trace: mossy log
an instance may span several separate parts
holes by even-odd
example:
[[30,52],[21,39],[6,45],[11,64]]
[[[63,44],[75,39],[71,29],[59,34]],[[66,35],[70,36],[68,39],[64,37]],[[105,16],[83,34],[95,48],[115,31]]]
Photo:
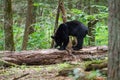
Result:
[[26,51],[14,52],[10,52],[8,51],[3,53],[5,54],[3,58],[2,59],[8,62],[10,62],[21,65],[21,64],[34,65],[45,65],[58,63],[63,62],[70,61],[74,61],[78,60],[76,61],[87,60],[85,59],[91,60],[91,59],[96,57],[97,58],[101,56],[101,57],[105,57],[102,55],[106,55],[107,51],[107,47],[106,46],[103,46],[99,47],[92,47],[84,48],[78,51],[66,50],[62,51],[55,49],[46,49],[30,51]]
[[107,68],[107,60],[105,61],[104,59],[103,62],[99,63],[100,64],[96,63],[92,63],[86,66],[85,71],[88,71],[100,69]]

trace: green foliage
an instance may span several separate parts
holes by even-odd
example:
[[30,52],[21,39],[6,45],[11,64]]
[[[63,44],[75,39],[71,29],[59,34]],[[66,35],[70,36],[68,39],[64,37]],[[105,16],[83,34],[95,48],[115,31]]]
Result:
[[56,65],[59,66],[60,69],[64,69],[67,68],[68,70],[68,66],[70,68],[73,66],[68,63],[63,63],[61,64]]
[[95,80],[97,76],[98,77],[101,76],[101,72],[100,74],[99,70],[95,70],[97,71],[91,71],[91,72],[87,77],[88,80]]
[[107,13],[108,12],[108,8],[106,6],[98,5],[91,5],[91,7],[96,9],[100,12],[98,13],[105,12]]
[[46,48],[50,48],[51,42],[51,37],[50,36],[52,35],[53,31],[53,29],[52,29],[54,25],[55,24],[51,24],[51,22],[47,21],[49,22],[46,22],[36,23],[34,27],[35,28],[35,32],[31,34],[29,40],[28,45],[28,49],[35,49]]
[[42,3],[35,3],[32,5],[39,7],[39,6],[43,8],[49,7],[50,5]]
[[[31,50],[35,49],[46,48],[50,48],[51,40],[50,36],[52,35],[53,31],[52,29],[54,24],[51,24],[51,22],[46,22],[45,24],[45,21],[43,25],[43,22],[39,23],[36,23],[34,26],[35,32],[29,35],[29,39],[27,49],[33,49]],[[24,33],[24,27],[20,27],[16,24],[14,24],[13,29],[14,34],[14,38],[16,50],[21,50],[21,48],[22,44],[21,46],[22,42]]]
[[70,14],[68,14],[69,20],[76,20],[80,21],[86,25],[87,25],[87,21],[88,21],[86,17],[87,14],[85,13],[81,10],[75,9],[71,9]]
[[14,39],[14,41],[16,50],[20,50],[22,45],[22,41],[24,32],[24,27],[21,27],[17,25],[19,24],[15,23],[13,26]]
[[[53,35],[53,31],[55,22],[55,18],[57,10],[57,2],[59,1],[53,0],[54,1],[45,0],[39,1],[35,0],[34,4],[33,5],[37,8],[36,10],[37,14],[36,23],[32,25],[34,25],[35,32],[29,35],[29,39],[27,49],[35,49],[46,48],[50,48],[51,43],[51,39],[50,36]],[[67,11],[67,17],[68,21],[71,20],[76,20],[80,21],[87,26],[88,21],[98,19],[99,21],[96,25],[95,31],[96,30],[95,36],[96,40],[95,44],[98,45],[107,45],[108,41],[108,28],[107,26],[108,10],[107,6],[100,5],[97,5],[93,3],[93,5],[91,5],[92,13],[91,15],[88,15],[85,10],[83,12],[83,9],[79,9],[74,5],[72,3],[72,8],[70,9],[66,8],[70,5],[68,5],[69,1],[64,1],[65,7]],[[25,24],[26,17],[24,16],[26,15],[27,1],[22,0],[22,2],[18,1],[13,2],[14,7],[15,5],[13,16],[13,22],[14,20],[13,28],[15,44],[16,50],[21,50],[23,36],[24,32]],[[4,48],[4,34],[3,29],[0,29],[0,45],[0,50],[3,50]],[[89,36],[87,36],[84,41],[85,46],[89,45],[88,44]],[[59,25],[62,22],[61,13],[59,19]],[[75,3],[79,3],[79,0],[74,0],[76,1],[71,1],[75,4]],[[85,8],[88,6],[82,6]],[[3,26],[3,25],[0,25],[0,28]],[[93,2],[92,0],[91,2]],[[21,5],[23,6],[20,6]]]
[[97,19],[101,20],[102,19],[103,20],[107,18],[108,17],[108,13],[106,12],[101,12],[93,15],[89,15],[84,12],[81,10],[75,9],[71,9],[70,14],[68,14],[68,17],[71,17],[70,20],[74,20],[72,19],[77,20],[78,20],[84,23],[85,23],[91,20]]
[[96,29],[96,40],[95,44],[98,45],[105,45],[106,44],[107,46],[108,42],[108,26],[106,24],[106,26],[98,23]]
[[104,62],[108,60],[106,59],[104,60],[96,60],[88,61],[84,63],[85,67],[89,65],[90,64],[99,64]]
[[0,50],[4,50],[4,38],[3,33],[4,33],[2,28],[1,30],[0,28]]

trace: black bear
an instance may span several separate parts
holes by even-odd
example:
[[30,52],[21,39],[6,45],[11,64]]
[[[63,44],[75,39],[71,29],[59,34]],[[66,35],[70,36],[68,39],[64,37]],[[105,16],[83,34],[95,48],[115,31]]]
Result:
[[84,38],[88,32],[88,28],[81,23],[82,22],[77,21],[73,20],[75,21],[71,21],[64,23],[60,24],[59,27],[56,32],[54,36],[51,36],[52,40],[53,38],[56,44],[55,47],[60,46],[59,50],[65,50],[67,45],[68,45],[69,40],[69,36],[75,36],[77,40],[77,45],[72,47],[74,49],[72,50],[77,50],[82,49],[83,41]]

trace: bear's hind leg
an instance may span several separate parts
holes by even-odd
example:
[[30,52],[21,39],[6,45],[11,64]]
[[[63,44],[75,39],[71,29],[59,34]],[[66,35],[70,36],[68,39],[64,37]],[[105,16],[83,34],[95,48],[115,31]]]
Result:
[[79,36],[77,39],[77,45],[73,47],[72,46],[73,50],[77,50],[82,49],[83,43],[83,37],[80,38]]

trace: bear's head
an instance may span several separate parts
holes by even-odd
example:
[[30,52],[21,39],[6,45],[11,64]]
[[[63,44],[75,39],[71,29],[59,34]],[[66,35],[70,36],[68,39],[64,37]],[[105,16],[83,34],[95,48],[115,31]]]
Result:
[[60,40],[57,36],[51,36],[51,37],[55,42],[55,47],[54,45],[55,48],[62,45],[61,41]]

